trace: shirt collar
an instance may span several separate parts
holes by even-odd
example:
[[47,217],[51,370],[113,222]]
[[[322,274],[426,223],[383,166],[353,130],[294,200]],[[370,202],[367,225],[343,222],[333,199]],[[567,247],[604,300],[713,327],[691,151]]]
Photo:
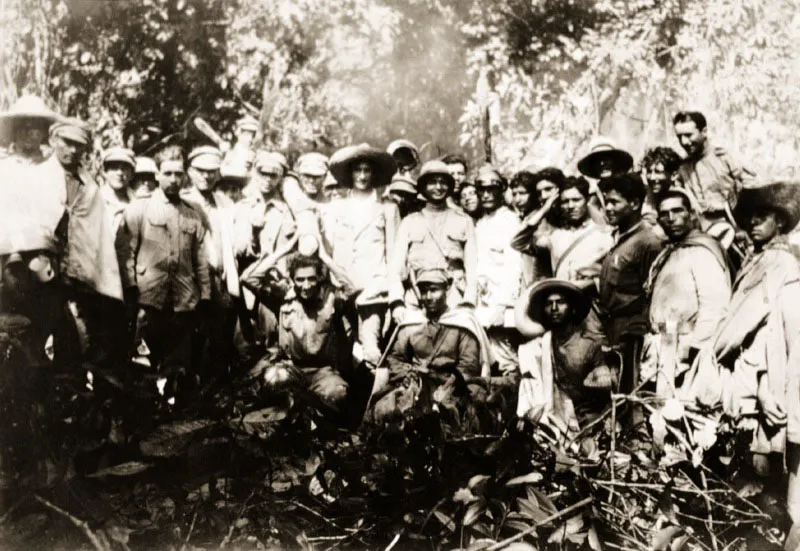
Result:
[[649,226],[645,220],[641,220],[626,231],[620,235],[618,228],[615,228],[612,233],[615,244],[619,244],[645,228],[645,226]]

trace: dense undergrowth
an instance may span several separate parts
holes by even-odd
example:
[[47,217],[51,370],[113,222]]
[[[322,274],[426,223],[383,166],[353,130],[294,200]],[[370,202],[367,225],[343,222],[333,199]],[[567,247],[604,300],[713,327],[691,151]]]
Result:
[[[157,374],[133,365],[122,373],[83,369],[23,368],[11,352],[2,367],[2,430],[3,506],[0,516],[0,546],[4,549],[340,549],[513,549],[562,550],[604,549],[709,550],[781,549],[788,524],[778,495],[764,489],[784,486],[753,477],[746,463],[747,433],[731,429],[717,412],[687,412],[679,402],[658,403],[643,392],[615,397],[615,406],[578,436],[569,440],[535,420],[501,420],[488,405],[481,413],[492,428],[479,434],[447,422],[446,409],[433,405],[412,410],[391,425],[359,427],[358,420],[332,414],[299,388],[269,388],[245,372],[201,388],[180,380],[183,391],[171,405],[156,387]],[[627,430],[632,406],[639,410],[649,422]]]

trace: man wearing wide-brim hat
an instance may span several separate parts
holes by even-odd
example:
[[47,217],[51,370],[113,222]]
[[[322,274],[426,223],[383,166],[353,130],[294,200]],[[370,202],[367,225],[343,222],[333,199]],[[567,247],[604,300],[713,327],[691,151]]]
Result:
[[633,158],[629,153],[617,147],[611,139],[603,136],[597,136],[590,143],[588,153],[581,159],[577,163],[578,170],[584,175],[597,180],[609,177],[615,174],[623,174],[631,170],[633,163]]
[[722,404],[725,412],[735,418],[750,417],[758,423],[751,446],[757,466],[767,465],[766,454],[785,453],[790,470],[788,497],[788,509],[793,522],[800,522],[800,480],[798,471],[800,446],[800,385],[797,378],[800,358],[800,266],[790,250],[786,235],[800,221],[800,183],[780,181],[761,186],[743,188],[733,215],[738,225],[746,231],[754,246],[753,254],[744,264],[734,283],[731,301],[711,341],[713,345],[703,350],[695,363],[691,380],[686,386],[688,397],[710,405]]
[[550,422],[564,432],[576,431],[601,413],[610,400],[609,391],[616,386],[618,368],[607,365],[613,363],[613,357],[607,359],[602,347],[603,341],[593,332],[586,329],[585,321],[590,310],[590,300],[578,286],[565,280],[547,279],[537,283],[518,300],[527,303],[527,315],[532,322],[542,325],[546,332],[534,346],[520,348],[520,366],[523,373],[518,404],[518,416],[538,418],[544,422]]
[[376,364],[380,357],[378,342],[382,325],[381,319],[386,313],[388,298],[387,265],[400,219],[398,206],[391,202],[382,202],[381,188],[389,184],[396,169],[395,162],[388,153],[367,144],[344,147],[333,154],[330,160],[330,172],[341,186],[349,190],[347,197],[331,202],[323,221],[323,231],[335,262],[346,269],[357,288],[361,290],[356,302],[359,310],[359,335],[365,359]]
[[475,304],[477,287],[475,230],[471,218],[461,211],[448,206],[447,200],[455,183],[446,164],[440,161],[429,161],[423,165],[417,181],[417,189],[426,199],[423,209],[404,218],[398,229],[393,256],[390,265],[390,301],[399,319],[405,306],[418,307],[418,290],[412,275],[420,270],[438,269],[447,270],[454,264],[463,265],[466,282],[465,292],[451,307],[461,303]]
[[33,355],[35,362],[47,362],[44,352],[45,342],[54,329],[55,315],[59,310],[58,253],[56,233],[66,209],[66,190],[62,169],[55,157],[45,158],[41,147],[48,137],[48,128],[59,118],[41,99],[33,96],[22,96],[5,112],[0,115],[0,140],[10,143],[6,156],[0,159],[0,267],[3,284],[0,288],[0,302],[4,314],[16,315],[30,322],[24,338],[24,343]]

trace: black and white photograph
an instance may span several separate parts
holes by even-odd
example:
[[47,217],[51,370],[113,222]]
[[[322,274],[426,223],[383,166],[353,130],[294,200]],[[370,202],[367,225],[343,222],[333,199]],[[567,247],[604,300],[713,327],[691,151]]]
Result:
[[0,0],[0,549],[14,551],[800,551],[800,0]]

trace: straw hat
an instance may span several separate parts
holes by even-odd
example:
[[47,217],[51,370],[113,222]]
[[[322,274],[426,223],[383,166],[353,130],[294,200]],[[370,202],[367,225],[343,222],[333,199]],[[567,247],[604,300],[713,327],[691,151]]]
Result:
[[787,222],[782,233],[787,233],[793,230],[800,221],[800,182],[779,181],[763,185],[743,188],[740,193],[733,214],[734,219],[740,227],[744,227],[753,211],[759,209],[769,209],[778,212]]
[[337,151],[331,156],[329,166],[330,172],[341,186],[348,188],[353,188],[352,173],[352,168],[355,163],[365,161],[371,163],[373,170],[373,178],[372,187],[381,187],[389,184],[393,175],[396,171],[396,163],[390,154],[365,143],[357,145],[345,147]]
[[600,170],[599,163],[602,158],[610,158],[613,163],[613,173],[626,173],[633,167],[633,157],[627,152],[617,148],[612,140],[603,136],[598,136],[591,141],[589,148],[589,153],[580,160],[577,165],[579,171],[586,176],[595,179],[600,179]]
[[544,325],[544,309],[546,298],[555,292],[563,295],[571,306],[573,315],[578,322],[582,320],[589,314],[591,304],[588,298],[580,288],[566,280],[554,279],[545,279],[532,286],[528,294],[520,296],[520,300],[525,300],[528,304],[526,312],[531,321]]

